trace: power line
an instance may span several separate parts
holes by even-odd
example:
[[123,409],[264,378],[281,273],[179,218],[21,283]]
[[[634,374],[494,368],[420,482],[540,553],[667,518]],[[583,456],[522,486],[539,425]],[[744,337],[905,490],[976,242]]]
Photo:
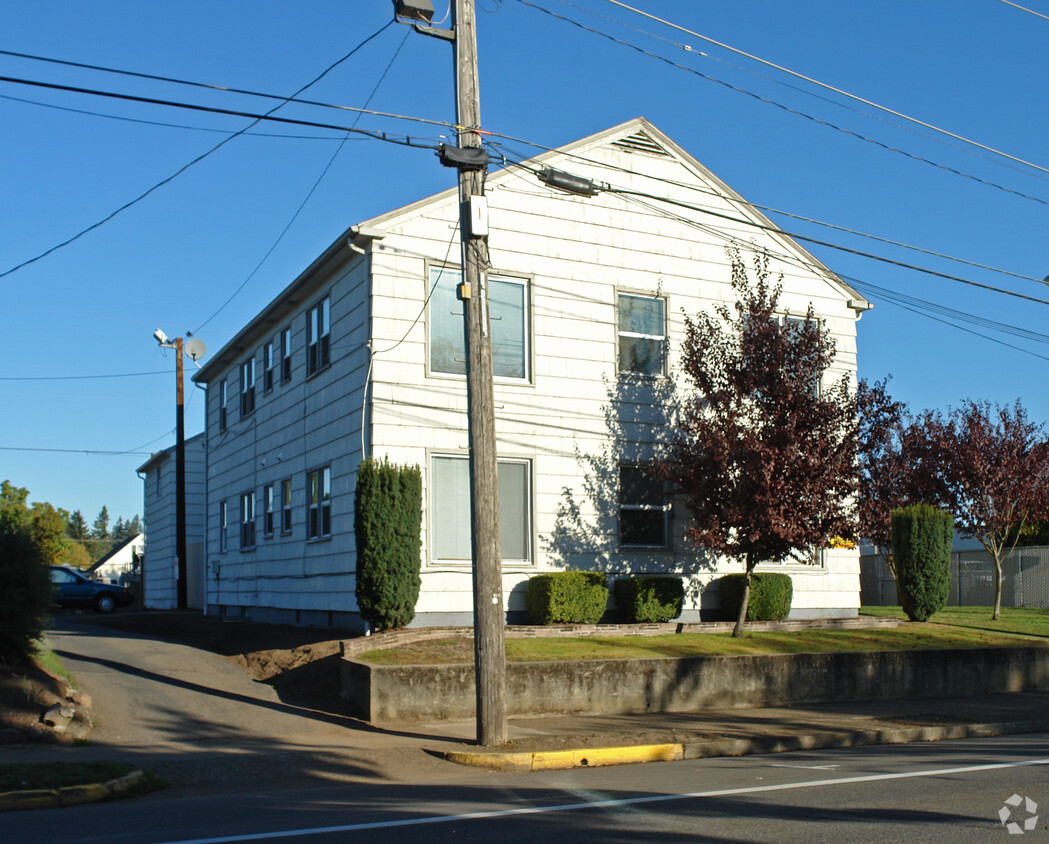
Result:
[[[196,157],[169,176],[155,184],[137,197],[119,207],[107,216],[40,254],[0,273],[1,279],[37,261],[70,244],[119,215],[183,173],[264,119],[293,122],[273,117],[273,113],[283,106],[282,101],[264,115],[239,114],[235,116],[253,117],[253,122],[230,135],[202,154]],[[310,87],[392,25],[393,20],[367,38],[339,60],[330,65],[309,83],[296,91],[293,97]],[[5,81],[83,93],[149,102],[149,98],[136,98],[129,95],[118,95],[110,93],[94,92],[84,89],[0,77],[0,81]],[[200,110],[211,110],[201,107],[196,107]],[[310,125],[301,121],[298,125]]]
[[1049,174],[1049,168],[1044,167],[942,128],[912,116],[851,93],[729,45],[647,12],[638,9],[620,0],[606,0],[606,2],[667,26],[806,82],[874,108],[946,136],[1039,171]]
[[1000,0],[1000,2],[1040,18],[1047,20],[1049,20],[1049,15],[1044,14],[1018,4],[1009,0]]
[[415,122],[452,129],[456,128],[454,123],[432,119],[381,111],[371,110],[366,107],[357,107],[298,98],[298,94],[312,86],[337,65],[349,58],[355,52],[393,24],[389,23],[355,48],[317,78],[290,97],[278,94],[200,82],[72,61],[5,50],[0,50],[0,54],[37,61],[126,76],[227,93],[239,94],[266,99],[281,101],[281,105],[293,103],[351,112],[361,115],[367,115]]
[[171,373],[167,370],[158,371],[95,375],[63,376],[0,376],[0,381],[36,382],[42,381],[85,380],[106,379],[139,377],[146,376],[167,375]]
[[[918,155],[791,107],[685,65],[673,61],[665,57],[554,12],[527,0],[516,0],[517,2],[644,55],[723,87],[840,133],[912,160],[995,189],[1049,207],[1049,200],[1045,200]],[[490,134],[514,140],[519,140],[493,132]]]
[[152,452],[134,451],[136,450],[118,451],[83,449],[18,447],[0,446],[0,451],[42,453],[61,453],[80,454],[98,456],[150,455]]
[[[345,134],[305,196],[285,226],[266,252],[244,280],[219,308],[193,331],[194,335],[198,333],[229,305],[232,301],[246,286],[274,251],[295,222],[325,176],[329,171],[346,142],[350,138],[352,130],[360,119],[362,114],[358,113],[350,129]],[[404,37],[365,103],[365,107],[371,102],[411,33],[411,30],[407,30]]]

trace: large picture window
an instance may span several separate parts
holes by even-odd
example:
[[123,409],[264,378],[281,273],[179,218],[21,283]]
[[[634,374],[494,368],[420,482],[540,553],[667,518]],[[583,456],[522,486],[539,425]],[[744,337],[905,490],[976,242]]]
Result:
[[664,302],[661,298],[627,294],[619,294],[618,303],[619,371],[623,373],[634,373],[651,376],[660,375],[664,372],[665,349],[665,329]]
[[[471,547],[469,464],[468,458],[448,456],[434,456],[432,460],[431,487],[432,539],[431,557],[435,560],[456,561],[468,561],[472,558]],[[498,465],[500,537],[501,557],[504,562],[531,562],[531,521],[530,464],[526,461],[500,460]]]
[[[488,280],[493,367],[493,374],[499,378],[528,379],[528,287],[527,280],[489,276]],[[430,371],[453,374],[466,374],[462,302],[457,297],[457,289],[462,277],[460,270],[432,268],[430,272],[430,284],[433,289],[429,307]]]
[[620,546],[665,547],[669,545],[669,506],[665,499],[663,483],[644,467],[634,466],[620,466]]

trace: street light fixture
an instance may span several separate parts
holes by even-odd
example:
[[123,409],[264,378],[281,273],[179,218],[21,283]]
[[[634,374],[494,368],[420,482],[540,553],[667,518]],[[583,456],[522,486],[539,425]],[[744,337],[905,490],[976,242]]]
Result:
[[[166,334],[159,327],[153,335],[161,348],[170,348],[176,350],[176,546],[177,568],[177,605],[180,610],[188,608],[187,573],[185,477],[185,449],[183,356],[184,346],[182,337],[175,338],[174,342],[169,342]],[[185,350],[194,362],[206,354],[206,346],[202,340],[193,337],[185,345]]]

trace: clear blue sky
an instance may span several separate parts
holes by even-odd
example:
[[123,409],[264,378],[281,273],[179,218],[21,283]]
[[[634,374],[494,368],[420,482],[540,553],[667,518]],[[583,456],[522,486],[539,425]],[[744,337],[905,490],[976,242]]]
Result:
[[[643,114],[753,203],[982,265],[970,266],[768,212],[785,230],[1046,300],[1049,257],[1049,120],[1049,0],[1026,0],[1026,11],[999,0],[887,0],[879,3],[761,0],[635,0],[629,4],[696,33],[676,30],[606,0],[531,0],[537,5],[663,57],[662,61],[552,17],[519,0],[477,0],[482,112],[485,128],[520,140],[503,142],[518,157],[574,140]],[[333,130],[267,124],[243,134],[77,241],[0,279],[0,475],[45,500],[93,519],[104,503],[114,518],[142,512],[142,484],[133,471],[154,451],[174,443],[174,358],[151,338],[157,326],[171,336],[193,331],[216,351],[349,225],[454,185],[455,173],[441,167],[431,152],[355,137],[342,144]],[[13,0],[5,5],[2,50],[288,96],[391,21],[390,0],[180,2]],[[104,219],[250,122],[244,119],[0,82],[0,274]],[[945,408],[968,397],[1006,404],[1020,397],[1036,422],[1049,420],[1047,306],[826,247],[805,244],[840,275],[890,292],[860,287],[877,306],[859,324],[860,376],[875,380],[892,374],[891,391],[914,409]],[[454,119],[451,49],[447,44],[391,25],[302,95],[313,100],[448,122]],[[258,112],[277,102],[0,55],[0,76]],[[433,125],[289,104],[278,115],[436,140],[443,130]],[[699,35],[960,136],[953,139],[711,43]],[[187,381],[187,434],[203,429],[203,395]],[[901,294],[962,313],[945,315],[897,298]],[[440,18],[448,0],[433,0]]]

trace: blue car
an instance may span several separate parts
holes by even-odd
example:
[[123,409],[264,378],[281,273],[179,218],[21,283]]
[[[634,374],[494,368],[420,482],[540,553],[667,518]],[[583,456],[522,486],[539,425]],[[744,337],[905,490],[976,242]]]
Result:
[[127,606],[133,602],[135,596],[124,586],[93,581],[77,570],[66,566],[50,566],[50,575],[53,588],[53,603],[62,608],[92,608],[99,613],[111,613],[117,606]]

